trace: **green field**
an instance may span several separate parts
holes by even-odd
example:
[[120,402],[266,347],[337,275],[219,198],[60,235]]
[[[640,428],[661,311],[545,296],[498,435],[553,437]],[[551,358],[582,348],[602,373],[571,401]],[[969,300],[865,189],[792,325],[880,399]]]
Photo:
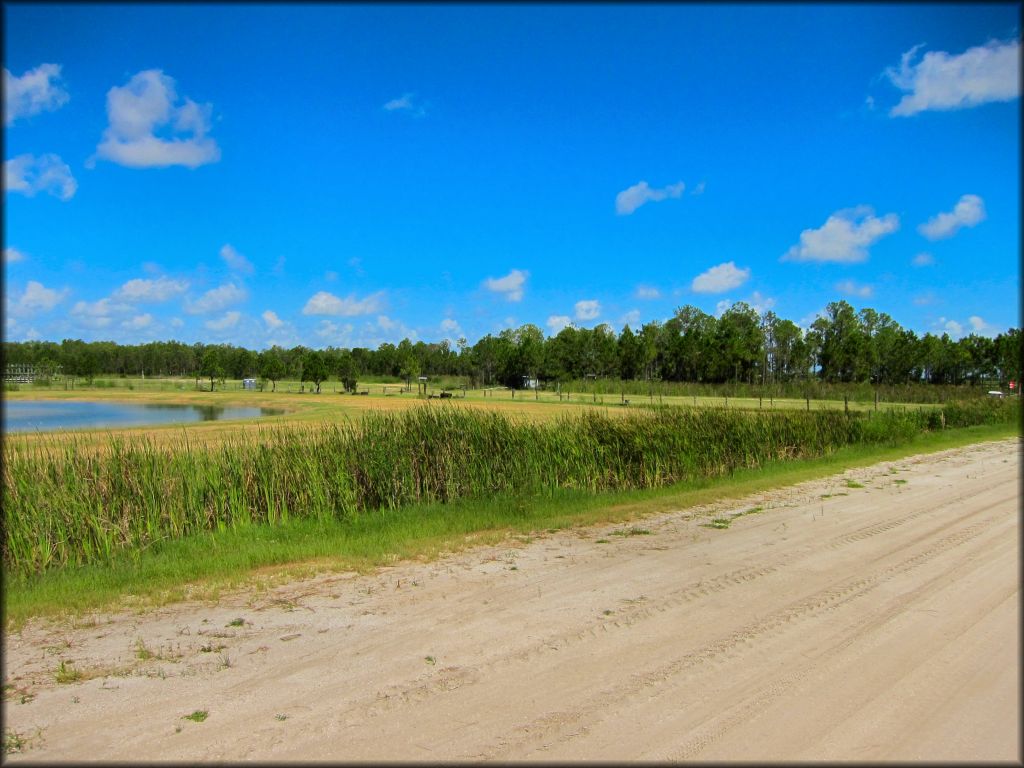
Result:
[[33,615],[88,610],[131,595],[150,603],[205,593],[271,568],[293,573],[316,568],[365,568],[410,556],[425,556],[516,531],[556,528],[684,504],[696,491],[732,495],[753,483],[782,484],[810,472],[826,473],[849,461],[866,463],[895,451],[907,453],[1021,433],[1019,402],[982,399],[938,407],[844,408],[842,402],[808,412],[797,404],[705,403],[714,407],[588,404],[478,392],[454,400],[418,399],[412,394],[351,396],[333,393],[149,391],[72,391],[47,392],[50,397],[146,399],[283,405],[290,413],[261,423],[215,423],[192,426],[11,437],[4,444],[5,524],[3,546],[6,619],[17,622]]

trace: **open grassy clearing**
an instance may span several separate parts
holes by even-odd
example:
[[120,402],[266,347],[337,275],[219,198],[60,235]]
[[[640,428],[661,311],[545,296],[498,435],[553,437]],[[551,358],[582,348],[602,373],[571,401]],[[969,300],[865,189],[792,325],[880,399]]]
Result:
[[[16,391],[4,391],[5,400],[71,400],[194,405],[243,406],[283,409],[284,414],[253,419],[125,428],[74,430],[77,438],[105,445],[111,434],[143,434],[161,443],[180,441],[183,428],[207,444],[215,444],[235,435],[265,431],[267,425],[335,424],[358,418],[370,410],[404,410],[425,402],[439,407],[444,401],[420,397],[414,392],[400,392],[400,385],[392,383],[359,383],[358,391],[369,390],[368,396],[337,393],[340,384],[322,384],[320,395],[310,392],[308,382],[303,393],[299,382],[280,382],[276,392],[241,389],[241,382],[228,382],[223,390],[198,392],[192,379],[126,379],[115,387],[90,387],[80,383],[73,388],[23,386]],[[470,408],[497,412],[536,421],[553,421],[562,415],[598,408],[612,416],[649,407],[680,406],[742,410],[845,410],[857,413],[874,412],[874,403],[834,400],[712,397],[708,396],[640,396],[585,393],[517,391],[497,388],[456,391],[453,401]],[[935,404],[882,402],[877,410],[939,407]],[[36,434],[17,434],[6,438],[30,444],[40,439]],[[629,405],[623,408],[622,399],[629,400]]]
[[[584,431],[554,433],[561,442],[575,435],[577,448],[589,446],[560,465],[562,473],[575,466],[574,482],[544,480],[547,462],[519,464],[502,460],[499,449],[476,451],[483,459],[468,466],[487,490],[496,487],[489,466],[505,471],[507,483],[497,490],[454,493],[450,482],[468,469],[458,463],[465,450],[448,453],[447,472],[429,479],[422,469],[439,464],[434,460],[402,463],[415,448],[398,439],[394,452],[381,439],[382,470],[361,507],[354,486],[324,482],[323,463],[302,465],[298,457],[339,456],[337,444],[322,443],[278,442],[279,486],[256,483],[256,489],[305,493],[290,515],[277,513],[271,526],[240,501],[238,487],[230,484],[205,497],[224,507],[213,520],[177,518],[179,539],[159,528],[169,513],[135,487],[115,499],[137,498],[130,516],[91,520],[94,553],[81,567],[49,568],[40,575],[12,569],[10,541],[5,552],[7,619],[16,622],[33,615],[89,610],[131,595],[147,605],[194,595],[208,595],[261,573],[295,574],[320,569],[364,569],[410,557],[432,557],[443,551],[519,533],[618,519],[699,503],[704,497],[740,495],[895,456],[1019,434],[1019,409],[1002,414],[1007,420],[975,427],[921,432],[910,414],[872,419],[875,431],[888,421],[890,427],[861,444],[843,447],[849,420],[841,414],[793,414],[777,423],[814,428],[804,438],[820,442],[824,426],[836,430],[825,455],[794,462],[792,447],[742,431],[749,418],[734,413],[677,411],[653,415],[632,459],[621,452],[637,435],[633,419],[609,421],[596,411],[577,425]],[[60,528],[81,520],[73,512],[70,518],[54,518],[58,536],[41,549],[34,549],[32,528],[22,531],[20,549],[27,562],[50,562],[57,548],[82,535]],[[433,408],[390,419],[374,416],[369,422],[393,437],[399,424],[410,428],[405,437],[431,437],[416,428],[439,426]],[[522,433],[507,420],[496,417],[510,459],[544,436],[542,431]],[[483,422],[473,416],[456,418],[432,436],[435,447],[457,443],[457,434]],[[686,451],[671,442],[685,413],[705,427]],[[63,511],[81,505],[88,481],[55,505]],[[726,424],[747,435],[746,454],[729,443]],[[979,416],[949,409],[951,423]],[[665,461],[680,453],[686,457],[675,471]],[[125,537],[117,534],[117,521],[136,528]],[[5,491],[14,486],[9,466],[5,461]],[[356,513],[338,514],[339,499]],[[536,454],[547,457],[556,446],[549,444]],[[147,465],[161,478],[159,462]],[[37,511],[42,504],[30,502],[24,508]],[[338,488],[348,488],[348,497],[337,497]],[[982,404],[990,413],[1004,406]],[[380,497],[380,488],[390,488],[391,496]],[[425,451],[420,458],[436,457],[436,452]],[[604,444],[598,455],[584,456]],[[39,491],[36,482],[21,485]],[[495,437],[484,429],[478,437]]]

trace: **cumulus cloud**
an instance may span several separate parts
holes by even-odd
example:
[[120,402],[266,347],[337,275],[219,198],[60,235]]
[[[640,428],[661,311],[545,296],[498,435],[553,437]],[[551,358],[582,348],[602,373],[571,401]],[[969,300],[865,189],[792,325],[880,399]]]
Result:
[[824,225],[817,229],[808,229],[801,232],[799,244],[791,247],[783,257],[781,261],[810,261],[848,263],[862,262],[868,258],[867,248],[883,237],[896,231],[899,226],[899,217],[892,212],[878,219],[870,206],[859,206],[854,208],[840,210],[828,217]]
[[79,301],[75,303],[71,310],[71,315],[79,317],[91,317],[95,318],[102,317],[107,317],[113,314],[130,312],[133,308],[129,304],[122,303],[108,297],[94,302]]
[[995,336],[999,330],[994,326],[985,321],[981,316],[973,315],[967,319],[973,333],[984,336]]
[[902,55],[899,67],[886,68],[885,74],[894,86],[907,93],[890,111],[890,116],[910,116],[926,110],[954,110],[968,108],[991,102],[1009,101],[1018,97],[1020,92],[1020,41],[1016,39],[1006,42],[993,40],[981,46],[973,47],[956,56],[942,51],[927,52],[915,65],[914,60],[922,45],[916,46]]
[[250,275],[254,273],[254,268],[252,264],[248,259],[229,244],[225,244],[220,250],[220,256],[226,263],[230,269],[239,272]]
[[281,327],[284,323],[275,312],[266,309],[261,316],[266,325],[268,330],[272,331]]
[[316,335],[325,340],[343,344],[347,344],[354,330],[354,326],[349,323],[342,326],[328,320],[322,320],[315,331]]
[[[97,148],[97,156],[131,168],[165,167],[178,165],[193,168],[220,160],[220,150],[215,141],[205,136],[210,127],[211,104],[201,105],[187,98],[179,106],[174,79],[155,69],[142,71],[133,76],[125,86],[111,88],[107,94],[107,113],[109,123]],[[157,136],[158,131],[164,132],[165,136]]]
[[143,314],[134,316],[122,322],[121,326],[127,330],[137,331],[150,327],[153,321],[153,316],[147,312]]
[[575,303],[575,317],[580,320],[592,320],[600,316],[601,308],[599,301],[595,300],[582,300]]
[[12,247],[5,247],[3,254],[3,259],[5,263],[14,263],[22,261],[26,258],[24,253]]
[[566,315],[552,315],[547,319],[546,324],[552,334],[556,334],[566,327],[570,326],[572,322],[570,317]]
[[525,283],[529,273],[518,269],[514,269],[507,275],[500,278],[487,278],[483,283],[483,287],[490,291],[504,295],[508,301],[517,302],[523,298]]
[[838,282],[835,286],[836,290],[848,295],[855,296],[861,298],[869,298],[873,296],[874,290],[872,286],[859,284],[852,280],[848,279],[843,281]]
[[717,318],[722,316],[727,311],[731,308],[734,303],[732,299],[723,299],[717,302],[714,312],[714,316]]
[[934,265],[935,261],[932,254],[926,252],[922,252],[915,255],[911,263],[916,267],[930,266]]
[[372,314],[380,311],[383,307],[383,292],[377,292],[358,300],[353,293],[344,299],[328,292],[320,291],[313,295],[307,302],[302,311],[303,315],[354,316]]
[[463,331],[459,323],[455,320],[451,318],[444,318],[440,324],[440,328],[445,338],[451,339],[455,339],[464,335]]
[[184,293],[189,286],[189,282],[182,280],[174,280],[164,277],[154,279],[133,279],[126,282],[112,294],[115,299],[130,302],[162,302]]
[[694,278],[691,285],[692,290],[699,293],[720,293],[742,285],[750,276],[750,268],[743,269],[737,268],[733,261],[729,261],[711,268]]
[[184,309],[190,314],[206,314],[221,311],[231,305],[244,300],[247,296],[246,290],[232,283],[227,283],[206,292],[195,302],[186,302]]
[[758,314],[763,314],[775,306],[776,300],[772,297],[766,296],[755,290],[747,302]]
[[642,181],[618,193],[616,197],[616,211],[618,215],[630,215],[637,209],[648,202],[658,202],[670,198],[680,198],[685,187],[683,182],[672,184],[660,189],[651,188],[646,181]]
[[218,331],[227,330],[236,327],[242,314],[238,311],[228,311],[220,318],[213,320],[209,320],[204,323],[205,327],[211,330]]
[[11,308],[13,314],[30,315],[39,312],[50,311],[66,297],[69,292],[69,289],[56,290],[47,288],[39,282],[29,280],[25,289],[18,299]]
[[46,63],[27,71],[20,77],[16,77],[4,67],[4,122],[8,127],[19,118],[32,116],[41,112],[57,110],[69,101],[69,95],[60,82],[61,65]]
[[963,335],[963,326],[957,321],[943,317],[940,317],[936,324],[939,330],[941,330],[947,333],[952,337],[959,337]]
[[405,93],[400,97],[390,100],[383,105],[383,109],[387,111],[398,111],[407,112],[416,116],[421,116],[425,114],[425,108],[414,99],[414,93]]
[[639,310],[635,309],[627,312],[620,318],[619,325],[621,326],[628,325],[632,328],[635,328],[639,326],[641,321],[641,314]]
[[952,211],[939,213],[918,227],[918,231],[925,237],[931,240],[943,239],[951,237],[962,227],[972,227],[984,220],[986,216],[983,199],[978,196],[971,194],[964,194],[959,200]]
[[4,162],[4,187],[7,192],[18,192],[30,197],[34,196],[37,192],[44,191],[64,201],[71,200],[77,189],[77,182],[73,176],[69,167],[57,154],[49,153],[36,157],[31,154],[23,154]]
[[653,300],[661,297],[661,292],[657,287],[644,285],[638,285],[635,290],[634,295],[636,298],[644,300]]

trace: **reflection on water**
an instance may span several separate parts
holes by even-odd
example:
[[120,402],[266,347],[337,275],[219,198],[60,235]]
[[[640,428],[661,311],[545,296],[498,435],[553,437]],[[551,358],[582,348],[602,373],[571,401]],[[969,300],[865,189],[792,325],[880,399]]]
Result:
[[72,401],[19,401],[3,401],[3,429],[5,433],[32,431],[45,431],[99,428],[114,428],[236,419],[248,419],[282,414],[282,409],[208,405],[156,404]]

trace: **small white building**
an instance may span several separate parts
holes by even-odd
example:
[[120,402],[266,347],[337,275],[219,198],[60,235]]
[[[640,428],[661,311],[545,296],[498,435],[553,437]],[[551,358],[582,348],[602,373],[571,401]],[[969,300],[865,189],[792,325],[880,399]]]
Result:
[[248,390],[256,390],[256,379],[252,378],[246,378],[242,380],[242,385],[243,389]]

